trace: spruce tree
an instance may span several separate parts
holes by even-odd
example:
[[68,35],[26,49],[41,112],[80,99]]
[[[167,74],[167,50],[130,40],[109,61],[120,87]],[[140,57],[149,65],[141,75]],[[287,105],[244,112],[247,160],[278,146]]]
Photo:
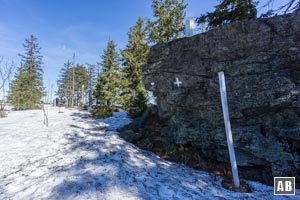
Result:
[[144,27],[144,23],[143,19],[139,18],[135,26],[132,27],[128,35],[129,39],[128,43],[126,47],[121,53],[124,67],[122,70],[124,78],[124,84],[125,100],[124,104],[129,113],[133,117],[137,116],[146,108],[147,98],[147,94],[145,89],[142,83],[142,67],[146,62],[149,51],[149,48],[146,39],[146,28]]
[[21,58],[21,65],[18,70],[12,83],[11,90],[9,95],[9,99],[12,104],[16,110],[27,109],[32,109],[37,108],[43,95],[45,95],[44,91],[43,82],[42,56],[40,54],[40,49],[37,39],[33,34],[27,39],[25,39],[25,43],[22,45],[25,49],[25,54],[18,54]]
[[153,22],[148,21],[150,41],[156,43],[165,43],[183,36],[184,26],[183,21],[185,17],[185,13],[184,11],[187,6],[183,0],[153,0],[152,8],[154,13],[153,16],[157,19]]
[[[75,75],[74,78],[74,104],[78,106],[82,106],[86,103],[84,101],[86,95],[85,95],[88,85],[88,75],[87,70],[85,66],[80,64],[76,64],[74,70]],[[84,99],[81,98],[83,97]]]
[[94,90],[96,74],[96,69],[95,65],[89,64],[87,69],[88,81],[87,92],[88,100],[88,104],[89,106],[93,105],[94,101],[93,90]]
[[253,19],[257,17],[257,12],[256,8],[257,2],[253,2],[253,0],[220,0],[220,4],[217,5],[214,12],[209,12],[205,15],[201,15],[197,20],[198,23],[207,23],[208,28],[212,28],[225,24],[240,20],[246,20]]
[[102,56],[102,62],[101,64],[102,68],[102,72],[98,76],[96,86],[94,92],[94,96],[96,100],[96,107],[93,112],[94,117],[104,117],[112,115],[113,107],[118,103],[120,96],[120,85],[119,62],[119,57],[116,51],[116,46],[113,40],[109,40],[107,47],[104,51],[104,53]]
[[[77,64],[75,65],[69,61],[64,64],[64,67],[60,70],[60,74],[59,78],[57,82],[58,89],[56,94],[57,94],[60,100],[70,107],[72,103],[72,98],[74,101],[74,105],[79,105],[83,104],[82,100],[82,96],[85,96],[86,91],[88,87],[88,75],[87,70],[84,65]],[[74,72],[74,92],[73,89],[73,70]]]
[[72,70],[71,72],[72,67],[72,63],[68,60],[64,65],[62,69],[61,67],[59,78],[57,81],[57,85],[58,89],[56,93],[56,94],[62,103],[63,101],[67,106],[71,106],[72,87]]

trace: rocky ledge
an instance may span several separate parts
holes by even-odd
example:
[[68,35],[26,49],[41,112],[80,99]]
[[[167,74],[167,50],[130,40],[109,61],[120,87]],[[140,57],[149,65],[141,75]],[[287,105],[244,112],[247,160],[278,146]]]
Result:
[[258,169],[264,169],[265,182],[273,183],[272,176],[295,176],[296,180],[300,181],[300,25],[300,12],[270,18],[237,22],[211,30],[205,33],[173,41],[169,43],[156,45],[151,48],[147,63],[143,68],[144,77],[143,81],[147,89],[152,91],[157,98],[158,113],[160,118],[164,123],[160,131],[160,136],[172,143],[183,145],[188,144],[198,151],[201,157],[217,162],[229,163],[229,157],[227,148],[218,81],[218,71],[224,71],[226,78],[226,83],[231,123],[238,166],[243,170],[248,169],[261,174]]

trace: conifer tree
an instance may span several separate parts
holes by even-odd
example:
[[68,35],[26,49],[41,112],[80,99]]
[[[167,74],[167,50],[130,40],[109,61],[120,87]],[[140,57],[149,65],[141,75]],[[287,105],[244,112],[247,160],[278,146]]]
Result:
[[25,39],[25,43],[22,45],[25,49],[25,54],[18,54],[21,58],[21,65],[18,70],[12,83],[11,90],[9,95],[9,99],[12,104],[16,110],[25,109],[32,109],[37,107],[43,95],[45,95],[44,91],[43,82],[42,56],[40,54],[40,49],[37,39],[33,34],[27,39]]
[[68,60],[65,64],[64,62],[64,66],[65,67],[61,68],[59,78],[57,81],[57,85],[58,89],[56,93],[61,102],[65,101],[65,103],[67,106],[71,106],[72,87],[72,70],[71,72],[72,67],[72,63]]
[[184,11],[188,4],[184,4],[184,0],[153,0],[152,6],[154,14],[153,15],[157,19],[153,22],[148,21],[150,41],[156,43],[165,43],[183,36],[184,26],[183,21],[185,17],[185,13]]
[[84,103],[85,105],[84,99],[81,98],[87,96],[85,95],[88,85],[88,75],[86,67],[84,65],[76,64],[74,70],[74,104],[78,106],[81,105],[82,107]]
[[145,89],[142,83],[142,67],[146,62],[149,51],[149,48],[147,42],[146,33],[146,29],[144,26],[144,22],[142,18],[139,18],[135,26],[132,27],[128,35],[129,39],[126,49],[121,52],[124,67],[122,70],[124,78],[124,83],[125,101],[124,103],[131,116],[134,117],[138,115],[145,109],[147,101],[147,94]]
[[216,6],[215,7],[215,11],[210,13],[209,11],[206,15],[201,15],[197,20],[198,23],[207,23],[209,29],[210,28],[216,27],[218,26],[229,23],[239,20],[246,20],[253,19],[257,17],[257,12],[256,8],[257,2],[253,2],[253,0],[219,0],[220,2],[221,3]]
[[119,62],[119,57],[116,51],[116,46],[113,40],[109,40],[107,47],[104,51],[104,53],[102,56],[102,62],[101,64],[102,68],[102,72],[99,74],[94,92],[94,94],[96,101],[96,109],[94,109],[93,113],[95,117],[103,117],[108,116],[112,114],[113,108],[118,102],[120,97],[120,85]]
[[[58,81],[57,79],[57,84],[58,88],[57,93],[56,93],[61,101],[65,102],[65,103],[68,107],[72,106],[72,99],[74,104],[75,105],[79,105],[83,103],[82,100],[82,96],[84,96],[88,86],[88,75],[87,70],[84,65],[77,64],[75,65],[69,61],[64,64],[64,66],[60,71],[60,75]],[[73,89],[73,71],[74,73],[74,92]],[[83,88],[84,90],[81,89]]]
[[95,65],[89,64],[87,69],[88,81],[87,91],[88,101],[88,105],[91,106],[94,102],[93,90],[94,90],[96,74],[96,69]]

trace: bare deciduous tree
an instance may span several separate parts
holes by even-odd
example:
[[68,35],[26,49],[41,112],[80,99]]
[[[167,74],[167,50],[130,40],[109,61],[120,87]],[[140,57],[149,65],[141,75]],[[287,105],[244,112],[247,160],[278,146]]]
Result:
[[285,9],[284,13],[285,13],[295,10],[299,10],[300,8],[300,0],[289,0],[291,1],[284,6],[283,5],[283,9]]
[[0,94],[3,94],[1,95],[0,96],[0,118],[3,117],[5,117],[5,108],[7,104],[6,95],[6,91],[10,89],[11,79],[13,73],[15,68],[15,64],[13,61],[9,62],[8,61],[4,62],[4,60],[1,56],[0,61]]
[[[300,11],[300,0],[290,0],[290,1],[283,5],[282,5],[278,8],[274,10],[272,9],[261,15],[262,18],[267,17],[269,17],[280,14],[284,14],[292,12],[296,10]],[[266,4],[262,7],[266,7],[271,5],[275,2],[273,1],[278,1],[276,0],[268,0]]]

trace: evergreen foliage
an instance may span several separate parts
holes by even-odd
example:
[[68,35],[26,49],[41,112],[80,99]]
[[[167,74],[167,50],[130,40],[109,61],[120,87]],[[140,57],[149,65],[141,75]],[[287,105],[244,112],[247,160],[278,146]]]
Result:
[[[57,94],[61,102],[65,102],[66,105],[70,107],[71,106],[72,98],[74,99],[74,105],[78,106],[84,103],[82,97],[83,95],[85,98],[85,94],[88,87],[89,76],[88,75],[87,69],[83,65],[77,64],[75,65],[69,61],[64,64],[64,66],[60,72],[60,76],[58,80],[57,81],[58,89],[56,94]],[[74,95],[73,92],[73,69],[74,71]]]
[[95,86],[96,78],[96,73],[95,69],[96,71],[95,65],[89,64],[87,70],[88,80],[87,91],[88,103],[86,103],[90,106],[93,105],[94,101],[93,91]]
[[87,70],[84,65],[78,64],[76,64],[74,70],[75,75],[74,78],[74,99],[74,105],[81,106],[83,106],[85,103],[85,97],[86,91],[88,87],[88,81],[89,79]]
[[12,104],[16,110],[31,109],[37,108],[43,95],[45,95],[44,91],[43,82],[42,56],[40,54],[40,49],[37,39],[34,35],[30,35],[29,39],[25,39],[23,46],[25,50],[25,54],[18,54],[21,58],[21,66],[19,67],[11,86],[11,90],[9,94],[9,100]]
[[221,3],[216,6],[215,7],[215,11],[213,12],[209,12],[205,15],[201,15],[197,20],[198,23],[207,23],[208,27],[208,28],[212,28],[225,24],[240,20],[244,20],[255,19],[257,16],[257,12],[256,8],[257,2],[253,2],[253,0],[219,0],[220,2]]
[[130,116],[134,117],[139,115],[146,107],[147,101],[147,94],[145,89],[142,83],[142,67],[146,62],[149,51],[149,48],[147,42],[147,38],[146,28],[144,27],[144,23],[143,19],[139,18],[135,26],[132,27],[128,35],[129,39],[128,43],[125,49],[121,53],[124,67],[122,70],[122,74],[124,77],[124,101],[125,108],[129,111]]
[[72,65],[73,65],[69,60],[65,63],[63,68],[61,68],[59,78],[57,81],[57,85],[58,89],[56,93],[61,102],[65,102],[66,105],[70,107],[71,106],[72,90]]
[[102,68],[102,72],[98,76],[96,86],[94,91],[94,95],[96,102],[96,108],[94,108],[93,114],[95,118],[110,116],[112,113],[113,109],[120,101],[120,92],[121,90],[120,85],[121,83],[120,78],[119,61],[119,57],[116,51],[116,46],[113,40],[109,40],[107,47],[104,51],[102,58],[102,62],[101,64]]
[[183,21],[185,17],[185,13],[184,11],[188,4],[184,4],[184,0],[153,0],[152,8],[154,13],[153,16],[157,19],[153,22],[148,21],[149,33],[149,37],[151,42],[158,43],[165,43],[183,36],[184,26]]

